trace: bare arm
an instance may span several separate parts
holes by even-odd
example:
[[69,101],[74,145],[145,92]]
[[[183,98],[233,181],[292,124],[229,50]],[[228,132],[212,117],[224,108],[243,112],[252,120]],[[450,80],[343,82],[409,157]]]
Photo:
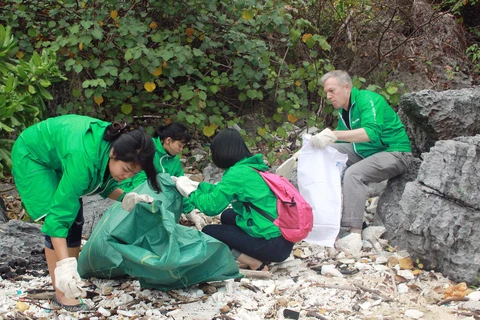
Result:
[[342,141],[351,142],[369,142],[370,140],[364,128],[358,128],[360,129],[349,130],[345,130],[333,131],[333,132],[336,136],[338,140]]
[[119,188],[115,189],[112,193],[111,191],[110,195],[107,197],[113,200],[118,200],[119,198],[124,192],[122,189]]

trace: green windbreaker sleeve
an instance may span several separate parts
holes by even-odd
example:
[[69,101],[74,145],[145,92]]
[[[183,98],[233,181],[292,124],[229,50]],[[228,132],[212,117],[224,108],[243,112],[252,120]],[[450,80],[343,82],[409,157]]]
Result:
[[231,182],[228,181],[227,175],[224,175],[224,178],[216,185],[205,182],[200,183],[197,190],[191,193],[188,199],[195,207],[208,216],[214,216],[219,214],[233,201],[235,191],[240,191],[241,188],[236,188],[237,190],[232,189]]
[[89,164],[85,161],[86,159],[84,155],[76,153],[70,153],[64,160],[63,168],[64,168],[63,174],[53,198],[50,209],[45,218],[44,224],[42,228],[42,232],[49,236],[53,237],[66,238],[68,234],[68,231],[74,222],[80,208],[80,204],[79,199],[89,187],[92,175]]

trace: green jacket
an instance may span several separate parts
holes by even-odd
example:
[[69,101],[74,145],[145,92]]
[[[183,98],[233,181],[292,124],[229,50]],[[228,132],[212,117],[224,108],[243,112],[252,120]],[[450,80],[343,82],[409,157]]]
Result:
[[[184,172],[179,158],[178,156],[172,156],[167,153],[164,148],[162,142],[159,138],[153,138],[154,143],[156,147],[156,151],[154,159],[155,166],[158,173],[167,173],[173,176],[184,176]],[[118,187],[126,192],[130,192],[138,186],[146,181],[147,177],[144,171],[142,171],[137,174],[131,178],[125,180],[120,183],[116,182]],[[183,212],[188,213],[194,209],[194,207],[187,198],[184,198],[183,203]]]
[[[49,208],[33,208],[29,213],[34,220],[38,219],[45,215],[45,219],[42,232],[53,237],[65,238],[78,213],[80,206],[79,198],[85,195],[100,193],[103,198],[107,197],[113,189],[111,185],[113,180],[108,173],[107,168],[111,146],[109,142],[103,140],[104,131],[110,123],[89,117],[74,115],[66,115],[45,120],[24,130],[15,143],[15,148],[26,148],[29,155],[28,159],[21,159],[17,161],[33,161],[53,170],[52,173],[60,178],[57,188],[48,192],[53,195]],[[15,179],[28,179],[29,172],[21,162],[14,162]],[[34,199],[40,195],[33,194],[21,194],[22,198],[29,197]],[[107,172],[108,176],[104,176]]]
[[[371,142],[357,143],[352,143],[355,152],[364,158],[383,151],[392,152],[411,152],[411,147],[410,142],[403,125],[395,111],[390,107],[385,99],[380,95],[374,92],[366,90],[359,90],[353,87],[350,98],[349,121],[351,130],[364,128]],[[349,130],[342,117],[344,109],[340,109],[338,125],[336,130]]]
[[189,199],[198,209],[207,215],[211,216],[220,214],[230,203],[233,209],[238,215],[236,219],[237,225],[244,231],[252,237],[269,239],[281,236],[281,232],[279,228],[252,208],[248,212],[244,202],[250,202],[270,215],[274,218],[278,217],[276,206],[276,197],[261,176],[253,168],[263,171],[269,169],[264,163],[260,154],[247,158],[243,159],[224,172],[222,179],[218,184],[212,184],[205,182],[200,183],[198,189],[190,194]]

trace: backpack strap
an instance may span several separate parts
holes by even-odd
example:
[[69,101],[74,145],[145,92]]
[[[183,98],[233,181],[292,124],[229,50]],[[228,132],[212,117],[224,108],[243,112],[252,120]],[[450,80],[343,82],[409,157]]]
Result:
[[[272,222],[274,222],[275,219],[268,214],[263,210],[252,203],[250,202],[243,202],[248,212],[251,212],[251,208],[252,208],[257,212],[267,219]],[[253,167],[250,167],[254,170],[259,173],[261,172],[261,171]]]

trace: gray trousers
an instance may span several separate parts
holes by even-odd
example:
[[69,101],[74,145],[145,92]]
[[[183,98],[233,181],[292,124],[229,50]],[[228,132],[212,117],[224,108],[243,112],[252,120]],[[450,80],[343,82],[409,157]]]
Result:
[[406,171],[411,161],[412,157],[411,153],[405,152],[380,152],[366,158],[362,158],[354,151],[351,143],[336,143],[331,146],[340,152],[348,155],[347,168],[344,173],[343,180],[343,209],[341,223],[341,227],[362,228],[365,205],[368,195],[368,184],[371,182],[380,182],[396,176]]

